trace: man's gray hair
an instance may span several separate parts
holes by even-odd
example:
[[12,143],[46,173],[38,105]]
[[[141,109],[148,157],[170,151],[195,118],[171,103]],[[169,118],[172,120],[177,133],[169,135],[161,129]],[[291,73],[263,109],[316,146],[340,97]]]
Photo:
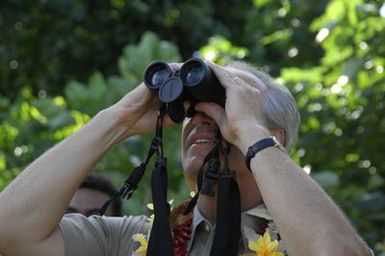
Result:
[[266,119],[269,129],[284,129],[285,137],[284,145],[287,150],[294,146],[297,140],[300,121],[300,115],[294,98],[288,89],[284,86],[274,81],[271,76],[264,72],[255,68],[244,62],[234,62],[228,66],[230,67],[238,69],[251,73],[264,83],[267,88],[262,105],[262,111]]

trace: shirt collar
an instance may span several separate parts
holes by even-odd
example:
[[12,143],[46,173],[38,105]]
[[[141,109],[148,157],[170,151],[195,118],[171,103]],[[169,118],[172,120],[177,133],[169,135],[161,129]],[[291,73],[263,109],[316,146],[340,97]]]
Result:
[[198,226],[203,223],[204,224],[208,225],[210,228],[210,230],[214,230],[215,228],[215,224],[213,224],[206,218],[203,215],[199,209],[197,205],[194,207],[193,214],[192,229],[190,241],[189,239],[187,248],[189,252],[190,251],[192,243],[192,242],[194,239],[196,232]]
[[[271,217],[268,212],[263,203],[259,205],[242,213],[241,214],[241,233],[242,245],[244,249],[248,249],[248,241],[255,241],[256,237],[255,231],[259,229],[262,224],[267,220],[271,220]],[[191,237],[188,243],[187,249],[190,251],[192,243],[195,237],[197,228],[200,224],[208,225],[212,231],[215,230],[215,224],[211,223],[208,219],[204,217],[196,205],[193,211],[193,216]]]

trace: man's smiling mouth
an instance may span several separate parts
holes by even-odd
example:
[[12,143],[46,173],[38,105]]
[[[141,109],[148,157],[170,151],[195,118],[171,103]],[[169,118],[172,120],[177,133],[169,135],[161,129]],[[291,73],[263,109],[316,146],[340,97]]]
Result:
[[199,139],[195,140],[192,144],[192,145],[197,144],[207,144],[205,143],[215,144],[217,143],[215,139]]

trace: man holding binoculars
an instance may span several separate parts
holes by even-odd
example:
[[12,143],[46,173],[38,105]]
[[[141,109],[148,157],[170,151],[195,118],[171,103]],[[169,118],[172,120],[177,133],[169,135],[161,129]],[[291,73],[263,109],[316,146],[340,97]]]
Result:
[[[218,131],[230,145],[227,157],[220,156],[221,162],[225,161],[235,173],[235,178],[239,187],[240,205],[243,215],[264,202],[269,211],[289,255],[371,255],[370,251],[338,208],[319,186],[293,162],[285,151],[278,147],[281,142],[288,150],[295,142],[300,119],[293,98],[286,89],[274,83],[268,76],[245,65],[222,67],[209,62],[203,64],[214,76],[208,84],[219,91],[210,94],[214,98],[203,98],[211,93],[188,90],[189,82],[199,81],[193,75],[184,81],[184,67],[177,64],[156,67],[146,74],[157,73],[140,85],[112,106],[100,112],[81,129],[45,153],[28,166],[0,195],[0,255],[131,255],[139,245],[131,237],[138,233],[147,234],[150,227],[148,219],[142,216],[117,218],[101,217],[86,217],[75,214],[62,218],[68,203],[79,185],[102,157],[114,146],[129,136],[154,132],[159,107],[164,103],[171,118],[163,120],[166,126],[184,119],[182,135],[182,164],[188,185],[195,188],[199,171],[205,163],[206,156],[219,142],[216,136]],[[209,255],[213,242],[217,212],[216,197],[203,194],[198,198],[190,225],[192,231],[186,238],[188,255]],[[238,253],[250,253],[249,248],[236,240]],[[247,223],[241,222],[242,238],[250,230]],[[219,87],[212,86],[213,79],[217,79]],[[190,101],[189,112],[184,101]]]

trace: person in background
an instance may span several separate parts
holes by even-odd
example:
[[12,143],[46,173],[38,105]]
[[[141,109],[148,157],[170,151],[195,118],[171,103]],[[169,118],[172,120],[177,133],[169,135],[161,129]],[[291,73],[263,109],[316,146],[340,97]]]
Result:
[[[84,215],[88,217],[92,215],[99,215],[99,211],[103,204],[109,200],[118,192],[118,188],[105,176],[100,174],[95,173],[91,173],[82,183],[72,198],[68,206],[66,213],[79,213]],[[122,216],[122,200],[118,198],[112,202],[112,203],[108,208],[105,213],[105,215],[110,216]]]

